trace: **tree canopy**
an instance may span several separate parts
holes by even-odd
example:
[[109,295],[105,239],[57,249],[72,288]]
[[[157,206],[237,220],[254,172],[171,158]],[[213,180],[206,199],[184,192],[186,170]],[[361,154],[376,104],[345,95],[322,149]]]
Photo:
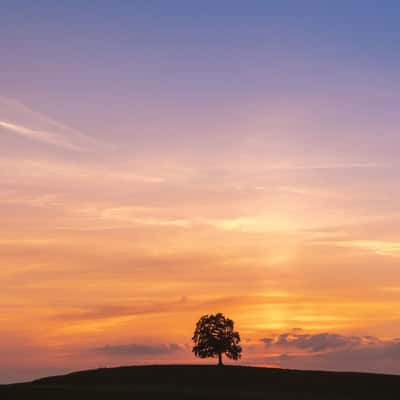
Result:
[[203,315],[196,324],[196,328],[192,339],[194,343],[193,351],[196,356],[201,358],[218,357],[219,365],[223,365],[222,360],[222,355],[226,355],[229,359],[238,360],[241,356],[242,349],[240,345],[240,336],[238,332],[234,330],[234,323],[231,319],[227,318],[221,313],[216,313],[218,314]]

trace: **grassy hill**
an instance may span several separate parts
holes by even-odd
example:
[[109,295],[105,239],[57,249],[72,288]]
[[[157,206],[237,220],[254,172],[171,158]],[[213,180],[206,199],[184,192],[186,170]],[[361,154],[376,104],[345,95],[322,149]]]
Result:
[[110,399],[114,400],[125,399],[266,399],[274,400],[299,399],[309,400],[318,399],[336,399],[397,399],[400,395],[400,376],[368,374],[286,370],[263,368],[227,366],[221,368],[214,366],[176,366],[140,366],[111,368],[77,372],[68,375],[44,378],[29,383],[0,386],[0,400],[38,399],[42,400],[53,399],[61,400],[68,399],[78,400],[83,399]]

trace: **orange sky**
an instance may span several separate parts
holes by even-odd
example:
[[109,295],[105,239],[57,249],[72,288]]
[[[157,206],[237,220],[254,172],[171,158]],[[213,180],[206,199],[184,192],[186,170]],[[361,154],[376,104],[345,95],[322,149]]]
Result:
[[[308,12],[300,19],[281,14],[282,24],[267,24],[238,12],[229,19],[220,11],[221,25],[205,14],[186,11],[190,22],[175,15],[172,19],[120,11],[100,9],[95,13],[90,7],[68,8],[56,17],[57,7],[42,10],[26,6],[22,15],[10,5],[2,25],[7,35],[0,34],[0,44],[8,49],[0,82],[0,356],[0,383],[77,369],[120,364],[194,362],[190,341],[196,320],[204,313],[222,312],[233,319],[243,338],[243,364],[305,368],[362,370],[400,373],[400,314],[399,162],[399,86],[394,52],[385,47],[386,30],[370,22],[374,15],[345,14],[353,22],[347,25],[332,11],[328,23],[323,10],[319,10],[320,25],[307,24]],[[382,40],[372,49],[369,32]],[[359,27],[357,37],[345,27]]]
[[[255,159],[226,158],[220,166],[167,160],[170,156],[144,160],[123,159],[118,148],[108,153],[102,143],[94,143],[90,150],[75,150],[80,141],[90,141],[86,137],[66,135],[66,130],[15,103],[15,116],[32,118],[33,129],[51,130],[61,140],[73,144],[67,148],[25,137],[17,137],[14,130],[3,127],[1,140],[37,146],[37,154],[21,157],[15,152],[1,159],[1,281],[3,367],[12,370],[23,364],[29,376],[40,370],[85,368],[124,363],[169,362],[194,362],[188,346],[196,319],[204,313],[222,311],[235,320],[244,340],[244,363],[282,366],[282,361],[268,359],[284,353],[282,349],[269,349],[259,340],[300,328],[309,334],[374,335],[385,341],[395,338],[400,327],[397,312],[400,273],[397,267],[400,254],[395,214],[375,213],[375,203],[383,195],[375,190],[382,182],[363,178],[392,168],[378,163],[307,161],[275,164]],[[346,182],[347,173],[360,176],[358,183]],[[12,100],[3,98],[3,104],[12,104]]]

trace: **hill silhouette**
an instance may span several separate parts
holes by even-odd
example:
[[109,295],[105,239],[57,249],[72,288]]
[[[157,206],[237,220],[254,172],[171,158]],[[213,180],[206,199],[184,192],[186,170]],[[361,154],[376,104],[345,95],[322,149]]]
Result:
[[76,400],[85,399],[178,399],[269,399],[273,400],[300,399],[333,399],[391,399],[398,398],[400,393],[400,376],[358,373],[306,371],[234,366],[217,367],[213,366],[198,366],[173,365],[169,366],[137,366],[99,369],[72,373],[67,375],[44,378],[28,383],[0,386],[0,400],[37,399],[72,399]]

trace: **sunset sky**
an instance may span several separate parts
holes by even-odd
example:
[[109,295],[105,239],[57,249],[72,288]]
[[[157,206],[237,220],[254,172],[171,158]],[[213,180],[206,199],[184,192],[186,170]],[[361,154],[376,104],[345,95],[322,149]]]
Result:
[[2,0],[0,14],[0,384],[79,369],[131,364],[211,362],[196,360],[190,350],[195,321],[205,313],[222,312],[234,320],[244,347],[241,364],[311,369],[348,370],[400,373],[400,73],[400,3],[395,1],[233,1],[40,1]]

